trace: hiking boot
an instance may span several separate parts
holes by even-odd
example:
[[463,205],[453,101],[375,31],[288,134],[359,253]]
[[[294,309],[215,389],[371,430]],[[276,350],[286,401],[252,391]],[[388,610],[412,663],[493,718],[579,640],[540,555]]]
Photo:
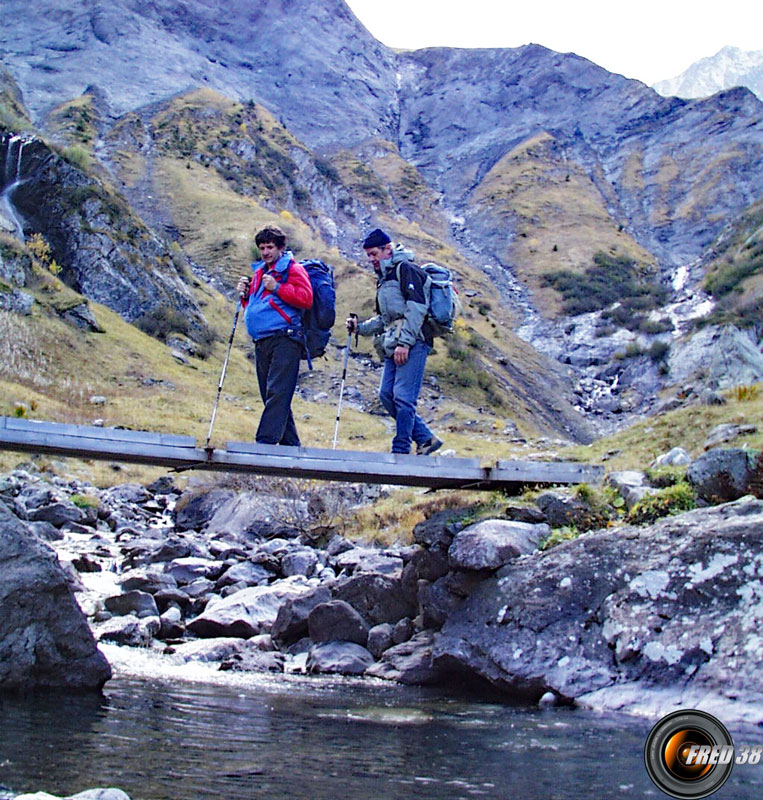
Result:
[[424,443],[417,444],[416,455],[430,455],[439,449],[444,442],[435,436],[434,435],[431,439]]

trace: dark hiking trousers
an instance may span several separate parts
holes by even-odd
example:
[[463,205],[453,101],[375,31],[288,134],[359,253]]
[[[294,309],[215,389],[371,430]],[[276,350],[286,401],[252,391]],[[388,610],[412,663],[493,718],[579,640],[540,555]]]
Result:
[[302,344],[286,336],[275,335],[256,341],[255,347],[257,379],[264,408],[256,434],[256,443],[301,446],[291,409],[291,402],[296,387],[302,350]]

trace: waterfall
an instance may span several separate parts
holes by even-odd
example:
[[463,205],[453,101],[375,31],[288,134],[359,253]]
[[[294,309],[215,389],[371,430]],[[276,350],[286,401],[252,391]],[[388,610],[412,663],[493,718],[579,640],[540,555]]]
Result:
[[16,189],[23,181],[21,175],[22,161],[24,148],[31,140],[18,135],[13,135],[7,140],[7,144],[3,169],[3,178],[0,196],[0,229],[6,229],[22,241],[24,240],[24,233],[23,220],[13,204],[12,196]]

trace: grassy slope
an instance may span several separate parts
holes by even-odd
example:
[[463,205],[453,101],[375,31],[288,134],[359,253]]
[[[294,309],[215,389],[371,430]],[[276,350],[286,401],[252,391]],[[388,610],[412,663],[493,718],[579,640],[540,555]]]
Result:
[[510,238],[495,238],[496,253],[503,262],[513,266],[518,276],[529,285],[542,312],[553,316],[560,311],[559,294],[553,289],[542,285],[541,276],[559,269],[581,271],[592,263],[593,254],[599,250],[629,256],[643,263],[653,262],[653,257],[626,234],[608,213],[602,194],[581,166],[567,159],[551,135],[544,133],[520,144],[496,163],[475,190],[471,202],[472,211],[488,225],[515,231],[516,235]]
[[707,266],[705,286],[718,303],[714,318],[719,320],[745,324],[759,323],[763,312],[763,202],[758,202],[750,207],[732,224],[713,249],[716,255]]
[[[153,120],[153,141],[147,139],[146,125],[135,115],[128,115],[116,125],[115,165],[126,186],[147,186],[175,223],[184,250],[231,286],[250,260],[253,231],[270,221],[280,224],[305,248],[336,265],[338,284],[337,346],[346,342],[341,323],[350,310],[372,314],[373,280],[368,269],[338,256],[299,215],[289,158],[302,147],[263,109],[234,103],[210,92],[198,92],[175,100]],[[44,285],[32,289],[42,302],[27,319],[5,313],[0,320],[0,347],[13,356],[0,384],[0,413],[11,414],[17,401],[32,407],[31,417],[85,423],[101,417],[105,424],[189,434],[204,442],[234,310],[232,303],[200,283],[194,290],[218,339],[208,360],[191,359],[191,367],[179,364],[166,346],[142,333],[102,306],[93,307],[104,334],[82,333],[48,312],[51,294],[61,298],[65,290]],[[440,375],[448,397],[431,416],[459,454],[509,458],[549,454],[544,448],[514,444],[500,433],[508,416],[530,437],[550,430],[538,424],[532,384],[520,375],[545,375],[544,365],[510,330],[512,322],[486,276],[453,247],[435,196],[389,142],[372,142],[355,152],[337,153],[332,164],[346,189],[372,207],[377,221],[415,249],[419,260],[442,261],[455,270],[465,308],[459,343],[469,349],[468,368],[492,376],[507,400],[503,408],[489,402],[482,387],[449,385],[447,373],[454,366],[444,342],[439,342],[428,372]],[[605,246],[647,261],[649,256],[633,244],[606,215],[594,186],[575,168],[561,164],[547,136],[519,148],[494,167],[478,189],[477,198],[492,215],[519,220],[528,234],[507,247],[507,258],[521,264],[530,283],[548,269],[585,267],[594,251]],[[586,447],[558,450],[558,456],[607,461],[611,468],[638,467],[678,442],[696,453],[707,431],[717,422],[761,418],[760,401],[677,411]],[[244,331],[238,331],[213,437],[213,443],[252,439],[261,407]],[[294,409],[305,445],[331,446],[342,352],[336,345],[303,382],[328,393],[323,401],[309,403],[295,397]],[[339,446],[386,451],[390,436],[390,420],[358,412],[344,404]],[[233,134],[246,137],[253,128],[257,134],[250,138],[279,180],[266,187],[261,174],[243,175],[236,162]],[[60,107],[59,130],[69,134],[68,141],[90,147],[91,131],[81,112],[89,104],[80,100]],[[98,463],[75,466],[100,483],[145,479],[165,471],[128,466],[119,472]],[[378,373],[361,374],[355,361],[350,362],[349,383],[361,383],[366,394],[374,394]],[[24,459],[21,455],[1,454],[2,468]],[[556,307],[555,293],[548,288],[543,295],[548,308]],[[94,406],[88,401],[93,394],[107,397],[105,406]],[[517,366],[513,374],[500,367],[500,357]],[[231,169],[219,170],[220,146]],[[746,439],[750,445],[760,445],[760,433]],[[371,354],[370,342],[361,340],[361,351]],[[639,181],[637,159],[630,180]]]
[[[343,259],[335,249],[327,247],[314,229],[299,216],[307,201],[299,195],[300,173],[293,160],[309,158],[309,153],[260,106],[237,104],[207,90],[178,97],[151,118],[153,145],[151,160],[146,161],[146,132],[134,117],[122,119],[110,136],[120,144],[115,158],[122,180],[135,187],[150,178],[150,191],[176,227],[185,252],[231,286],[239,274],[248,270],[253,233],[265,223],[279,223],[287,232],[297,251],[321,257],[335,265],[338,289],[337,342],[345,342],[341,322],[351,310],[368,317],[373,311],[373,280],[366,266]],[[494,290],[488,278],[456,250],[448,239],[448,225],[437,205],[437,197],[389,142],[373,140],[354,152],[340,151],[333,156],[331,165],[345,192],[372,208],[377,223],[386,227],[415,250],[418,260],[433,260],[448,264],[456,273],[465,307],[466,335],[484,337],[492,346],[473,353],[474,370],[492,376],[488,394],[473,377],[470,387],[457,384],[448,373],[446,348],[438,347],[430,368],[440,375],[443,387],[454,399],[446,412],[464,420],[475,417],[475,407],[495,409],[495,426],[502,430],[508,413],[528,435],[553,432],[553,424],[539,422],[534,407],[514,392],[518,382],[496,364],[496,358],[504,358],[533,375],[538,371],[537,356],[510,331],[511,320],[506,310],[493,301]],[[252,146],[268,166],[266,177],[253,171],[249,160]],[[362,342],[361,351],[371,354],[370,342]],[[363,394],[372,395],[376,387],[368,384]],[[502,396],[500,408],[494,401]]]

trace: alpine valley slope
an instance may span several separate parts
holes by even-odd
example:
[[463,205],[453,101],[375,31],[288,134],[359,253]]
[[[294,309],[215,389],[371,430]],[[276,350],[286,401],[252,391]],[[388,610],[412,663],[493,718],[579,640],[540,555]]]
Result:
[[[21,91],[32,122],[46,136],[84,149],[150,226],[174,239],[192,258],[195,268],[229,292],[238,264],[248,258],[246,238],[257,223],[274,217],[286,221],[305,248],[331,258],[341,267],[340,306],[349,310],[351,300],[371,298],[371,286],[352,266],[361,232],[371,224],[384,224],[415,245],[419,257],[449,261],[471,306],[462,343],[479,352],[478,362],[526,405],[532,398],[545,428],[580,438],[586,426],[572,406],[609,414],[650,409],[662,389],[678,384],[669,360],[648,355],[691,346],[695,334],[686,321],[713,309],[702,285],[709,266],[740,220],[750,229],[739,246],[760,240],[754,207],[763,184],[762,102],[741,88],[697,102],[661,97],[643,84],[610,73],[575,54],[559,54],[536,45],[513,49],[396,52],[375,41],[340,0],[311,5],[304,0],[269,0],[254,6],[243,2],[74,2],[5,0],[0,58]],[[763,378],[759,327],[722,339],[744,355],[735,374],[707,374],[707,358],[697,357],[695,373],[718,385]],[[636,326],[611,313],[610,294],[576,307],[563,287],[603,269],[614,288],[646,300],[626,309]],[[738,280],[740,294],[748,298],[759,268],[752,265]],[[519,326],[522,335],[552,359],[534,353],[511,332]],[[690,302],[688,314],[675,309],[689,297],[708,303]]]

